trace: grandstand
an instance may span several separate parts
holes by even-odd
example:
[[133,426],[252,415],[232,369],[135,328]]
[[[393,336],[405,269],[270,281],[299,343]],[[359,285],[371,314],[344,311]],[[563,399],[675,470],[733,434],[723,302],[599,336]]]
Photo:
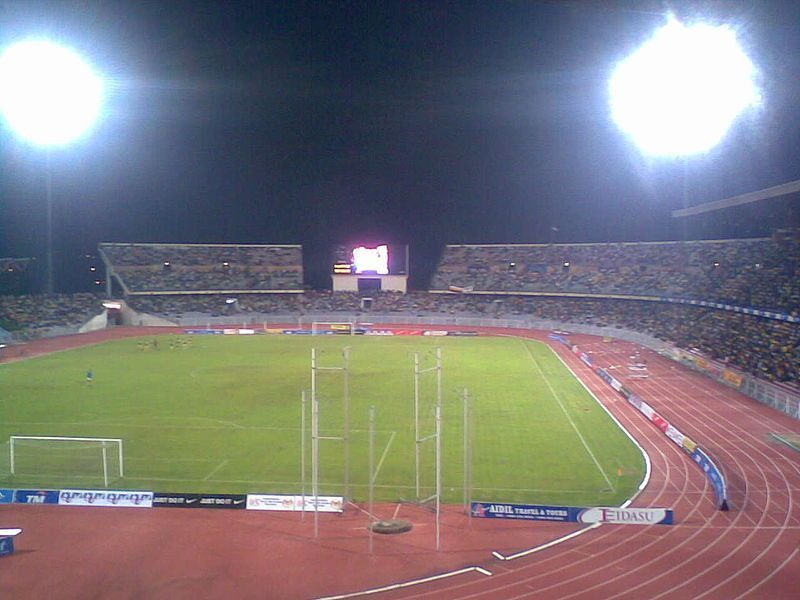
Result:
[[107,290],[110,296],[112,280],[117,282],[126,296],[140,294],[290,292],[303,290],[302,247],[297,245],[197,244],[168,244],[100,243],[99,251],[107,271]]
[[648,297],[672,297],[734,304],[795,314],[800,306],[800,239],[797,232],[779,231],[771,238],[677,242],[657,242],[582,244],[561,244],[451,245],[446,247],[432,280],[432,289],[499,292],[595,295],[599,296],[620,295]]

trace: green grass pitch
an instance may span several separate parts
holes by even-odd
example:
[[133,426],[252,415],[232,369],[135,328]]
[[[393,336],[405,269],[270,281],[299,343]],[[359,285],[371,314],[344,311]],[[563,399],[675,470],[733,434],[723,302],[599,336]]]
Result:
[[[414,498],[413,353],[422,353],[423,368],[431,366],[433,349],[440,347],[443,355],[443,477],[446,502],[461,502],[463,479],[463,420],[461,390],[467,387],[473,399],[472,496],[476,500],[577,505],[614,505],[631,496],[642,478],[645,463],[640,452],[546,345],[534,341],[500,337],[450,338],[446,337],[260,336],[193,336],[187,347],[171,347],[181,336],[158,336],[159,350],[141,350],[142,340],[126,339],[0,366],[0,487],[96,487],[103,484],[99,447],[72,448],[68,445],[19,446],[16,475],[9,474],[9,435],[82,436],[124,439],[125,479],[112,479],[111,488],[148,489],[167,492],[300,493],[301,390],[310,387],[310,348],[319,348],[321,366],[341,366],[341,348],[350,346],[351,445],[351,495],[358,500],[366,499],[368,475],[368,408],[376,407],[375,461],[378,466],[375,500],[392,501]],[[320,419],[323,436],[342,434],[343,377],[338,373],[320,373]],[[343,443],[324,440],[321,444],[321,493],[343,493]],[[433,433],[434,373],[421,376],[423,434]],[[433,443],[422,446],[422,496],[433,493]],[[86,372],[92,369],[95,381],[86,382]]]

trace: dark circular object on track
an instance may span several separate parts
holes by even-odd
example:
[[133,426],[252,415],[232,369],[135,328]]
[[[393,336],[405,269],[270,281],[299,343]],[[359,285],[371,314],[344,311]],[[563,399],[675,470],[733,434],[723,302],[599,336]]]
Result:
[[395,534],[404,533],[410,531],[413,526],[410,522],[402,520],[393,519],[391,520],[383,520],[375,522],[369,526],[373,532],[384,534]]

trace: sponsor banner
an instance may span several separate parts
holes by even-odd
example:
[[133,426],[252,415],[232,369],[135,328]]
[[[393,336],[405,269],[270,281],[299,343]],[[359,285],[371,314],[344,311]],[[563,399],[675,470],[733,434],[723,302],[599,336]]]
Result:
[[246,507],[247,497],[245,494],[213,494],[191,493],[158,493],[153,498],[153,506],[158,508],[165,507],[190,508],[237,509],[243,509]]
[[445,330],[425,330],[423,333],[424,336],[447,336],[448,332]]
[[665,431],[666,436],[671,439],[674,443],[680,447],[684,447],[683,446],[684,435],[678,430],[670,424]]
[[640,398],[634,394],[631,394],[627,399],[630,404],[631,404],[639,410],[641,411],[642,407],[642,402],[641,398]]
[[237,333],[237,329],[229,329],[227,328],[222,330],[224,335],[236,335]]
[[548,335],[548,339],[567,345],[569,344],[568,341],[565,336],[559,333],[553,332]]
[[239,335],[253,335],[257,332],[256,331],[252,329],[239,329],[238,332]]
[[0,557],[9,555],[14,553],[14,546],[13,537],[0,537]]
[[743,383],[743,377],[739,374],[729,370],[724,370],[722,374],[724,381],[732,385],[737,388],[741,387]]
[[618,391],[622,394],[624,398],[629,399],[633,394],[630,390],[623,385],[621,385],[619,390]]
[[448,331],[447,334],[448,336],[467,337],[472,337],[480,335],[477,331]]
[[635,524],[640,525],[652,525],[656,524],[671,525],[675,521],[672,509],[656,508],[630,508],[610,507],[584,508],[578,515],[578,522],[585,523]]
[[153,504],[153,492],[147,491],[122,491],[100,490],[60,490],[58,498],[58,505],[120,507],[151,508]]
[[581,361],[585,363],[589,368],[593,367],[591,360],[587,354],[583,352],[580,352],[579,357]]
[[292,335],[312,335],[312,331],[311,330],[289,329],[283,329],[281,334]]
[[423,334],[422,330],[412,329],[394,329],[394,335],[413,336],[417,336]]
[[31,504],[58,504],[59,498],[59,491],[55,490],[14,490],[14,503]]
[[693,440],[686,436],[684,436],[682,442],[682,446],[685,450],[691,454],[697,448],[697,444]]
[[281,334],[285,332],[285,330],[277,328],[267,328],[266,331],[267,334]]
[[659,428],[662,432],[666,434],[667,428],[669,427],[669,423],[662,417],[658,413],[654,412],[650,418],[651,422]]
[[197,335],[221,335],[224,331],[217,329],[188,329],[184,330],[184,334]]
[[471,506],[471,513],[473,517],[482,518],[492,518],[526,520],[567,522],[576,522],[579,513],[586,509],[573,507],[534,505],[501,503],[473,502]]
[[14,491],[10,489],[0,489],[0,504],[5,504],[13,502]]
[[364,335],[371,336],[391,336],[395,335],[395,332],[390,330],[368,330],[364,332]]
[[[314,496],[290,495],[247,494],[246,508],[250,510],[275,511],[315,511]],[[342,513],[344,504],[343,497],[337,496],[317,496],[316,512]]]
[[612,377],[611,377],[609,382],[612,388],[616,391],[621,393],[622,391],[622,385],[619,381]]
[[721,473],[715,464],[707,454],[698,446],[691,454],[691,458],[700,466],[710,481],[717,497],[718,507],[722,510],[728,510],[727,501],[727,494],[726,483]]

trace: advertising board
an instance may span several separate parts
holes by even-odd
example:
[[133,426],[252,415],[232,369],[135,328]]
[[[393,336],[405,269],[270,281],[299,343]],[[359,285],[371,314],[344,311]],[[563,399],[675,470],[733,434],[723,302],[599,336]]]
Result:
[[124,491],[102,490],[61,490],[58,494],[58,505],[86,506],[117,507],[145,508],[151,508],[153,504],[153,492],[147,491]]

